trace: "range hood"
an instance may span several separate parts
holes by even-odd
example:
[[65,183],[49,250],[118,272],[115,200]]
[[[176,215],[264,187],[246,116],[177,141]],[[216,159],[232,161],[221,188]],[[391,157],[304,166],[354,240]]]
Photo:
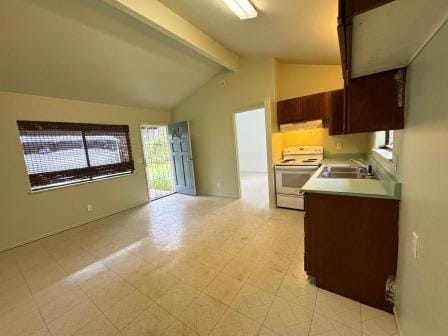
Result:
[[313,129],[318,128],[322,128],[323,126],[323,121],[321,120],[312,120],[314,121],[301,122],[297,123],[281,124],[280,127],[280,132],[296,131]]

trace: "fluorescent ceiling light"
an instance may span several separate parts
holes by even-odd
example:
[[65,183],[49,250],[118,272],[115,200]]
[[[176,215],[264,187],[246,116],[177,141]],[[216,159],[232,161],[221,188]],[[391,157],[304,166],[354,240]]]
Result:
[[223,0],[232,11],[241,19],[248,19],[257,17],[257,12],[256,10],[249,0]]

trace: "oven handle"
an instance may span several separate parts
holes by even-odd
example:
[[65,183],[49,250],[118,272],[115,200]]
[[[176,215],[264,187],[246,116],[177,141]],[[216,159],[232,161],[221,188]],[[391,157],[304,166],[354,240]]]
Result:
[[302,172],[311,171],[315,171],[320,167],[318,166],[277,166],[276,165],[275,170],[279,172],[284,171],[293,171]]

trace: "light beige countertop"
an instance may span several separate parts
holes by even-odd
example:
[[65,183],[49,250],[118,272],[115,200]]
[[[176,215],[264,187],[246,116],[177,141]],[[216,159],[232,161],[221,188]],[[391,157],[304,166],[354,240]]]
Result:
[[324,168],[327,166],[353,166],[348,159],[324,159],[321,166],[316,172],[301,189],[301,192],[348,195],[349,196],[369,197],[395,199],[400,199],[401,188],[401,184],[391,176],[384,174],[379,171],[374,171],[378,178],[379,179],[362,179],[328,178],[320,178],[319,176]]

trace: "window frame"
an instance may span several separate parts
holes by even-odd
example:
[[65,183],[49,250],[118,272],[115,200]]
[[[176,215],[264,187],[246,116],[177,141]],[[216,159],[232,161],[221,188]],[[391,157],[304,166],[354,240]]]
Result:
[[378,148],[383,149],[390,151],[394,150],[393,149],[393,143],[391,143],[391,132],[393,132],[393,130],[386,130],[385,133],[385,141],[383,145]]
[[[135,172],[128,125],[95,124],[85,123],[52,122],[42,121],[34,121],[18,120],[19,140],[22,146],[26,170],[30,184],[31,192],[35,192],[85,183],[93,182],[114,177],[130,175]],[[86,159],[87,167],[39,173],[30,174],[28,168],[24,144],[21,137],[29,135],[22,133],[28,131],[53,131],[80,132],[82,137],[83,149]],[[127,160],[119,163],[91,166],[89,150],[93,148],[88,145],[86,137],[88,137],[90,132],[109,132],[122,133],[126,140]],[[43,185],[42,181],[48,181]]]

